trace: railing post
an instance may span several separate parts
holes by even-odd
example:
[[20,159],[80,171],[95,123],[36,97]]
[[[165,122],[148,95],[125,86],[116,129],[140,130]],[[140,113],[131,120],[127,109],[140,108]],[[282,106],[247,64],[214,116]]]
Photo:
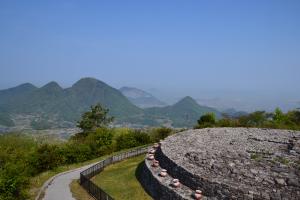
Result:
[[141,148],[135,149],[125,152],[119,154],[114,156],[109,157],[106,159],[101,161],[80,173],[80,185],[82,185],[85,190],[92,196],[98,200],[102,200],[104,199],[109,200],[113,200],[114,199],[92,182],[90,179],[97,174],[98,174],[107,166],[116,162],[132,157],[139,155],[146,152],[148,149],[147,147],[143,147]]

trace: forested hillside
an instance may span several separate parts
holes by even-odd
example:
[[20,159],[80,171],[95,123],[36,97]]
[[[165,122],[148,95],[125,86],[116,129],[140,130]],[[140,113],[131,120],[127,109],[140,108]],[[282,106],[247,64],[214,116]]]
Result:
[[8,127],[14,125],[14,119],[20,116],[30,122],[30,126],[35,129],[50,129],[56,127],[75,127],[76,121],[80,118],[81,114],[88,110],[90,106],[99,103],[110,110],[109,115],[115,116],[115,125],[140,127],[147,126],[157,126],[164,125],[176,127],[192,127],[200,116],[207,112],[214,112],[217,116],[221,116],[220,112],[212,108],[198,105],[191,97],[187,97],[172,106],[157,107],[142,109],[132,103],[118,90],[110,86],[103,82],[93,78],[83,78],[77,82],[71,87],[64,89],[55,82],[51,82],[40,88],[38,88],[28,83],[12,88],[0,91],[0,125]]

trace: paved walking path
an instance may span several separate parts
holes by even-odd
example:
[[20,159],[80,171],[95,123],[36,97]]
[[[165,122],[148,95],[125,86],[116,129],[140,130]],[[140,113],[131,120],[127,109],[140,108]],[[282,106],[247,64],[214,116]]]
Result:
[[[45,191],[45,196],[41,199],[46,200],[75,200],[72,196],[69,185],[75,179],[79,179],[80,177],[80,172],[95,164],[96,163],[93,163],[73,170],[61,173],[51,178],[46,182],[44,184],[41,190],[41,191]],[[36,199],[37,200],[38,198],[41,194],[39,194]]]

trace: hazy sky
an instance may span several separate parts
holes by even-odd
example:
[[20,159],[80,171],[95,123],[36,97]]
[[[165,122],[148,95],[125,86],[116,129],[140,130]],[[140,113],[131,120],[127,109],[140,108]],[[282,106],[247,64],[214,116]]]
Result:
[[300,0],[282,0],[257,0],[240,0],[174,1],[145,1],[141,0],[135,1],[72,1],[55,0],[47,1],[0,0],[0,89],[17,85],[24,82],[31,82],[38,86],[54,80],[65,87],[71,85],[81,77],[90,76],[102,80],[115,87],[128,86],[134,86],[146,89],[153,88],[164,91],[169,90],[170,94],[183,95],[189,94],[200,98],[214,90],[213,96],[227,95],[231,92],[236,94],[249,91],[267,94],[289,94],[289,99],[300,98]]

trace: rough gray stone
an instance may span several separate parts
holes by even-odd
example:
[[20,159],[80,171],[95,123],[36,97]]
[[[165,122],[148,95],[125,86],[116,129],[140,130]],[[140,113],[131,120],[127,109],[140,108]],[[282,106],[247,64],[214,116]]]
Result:
[[[300,180],[299,166],[300,160],[300,132],[296,131],[250,128],[206,128],[208,129],[189,130],[166,138],[162,143],[155,156],[159,160],[162,167],[167,169],[170,174],[180,179],[184,184],[192,189],[201,189],[206,197],[221,199],[252,199],[278,199],[285,198],[294,199],[300,190],[299,180]],[[252,190],[252,194],[247,192]]]
[[300,186],[299,183],[299,179],[295,178],[289,178],[287,182],[288,185],[290,186],[299,187]]
[[280,185],[284,185],[282,186],[286,185],[286,183],[284,179],[280,178],[275,178],[275,182]]

